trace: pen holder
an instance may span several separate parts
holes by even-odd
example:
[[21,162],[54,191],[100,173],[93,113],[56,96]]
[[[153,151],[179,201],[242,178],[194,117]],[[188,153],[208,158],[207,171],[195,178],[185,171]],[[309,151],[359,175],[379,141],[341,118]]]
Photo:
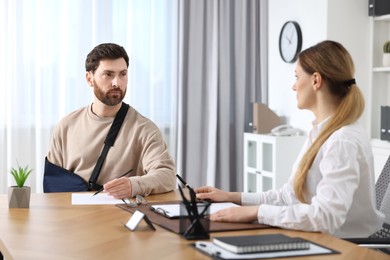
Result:
[[186,203],[180,202],[180,234],[188,240],[201,239],[209,239],[210,224],[210,220],[206,217],[209,213],[210,202]]

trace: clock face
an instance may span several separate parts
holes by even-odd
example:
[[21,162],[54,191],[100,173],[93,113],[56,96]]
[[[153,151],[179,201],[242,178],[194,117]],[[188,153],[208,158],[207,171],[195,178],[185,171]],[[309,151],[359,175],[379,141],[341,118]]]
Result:
[[295,62],[301,49],[302,45],[302,36],[299,24],[295,22],[291,21],[287,21],[283,26],[280,33],[279,42],[279,48],[280,54],[283,60],[286,62],[290,63]]

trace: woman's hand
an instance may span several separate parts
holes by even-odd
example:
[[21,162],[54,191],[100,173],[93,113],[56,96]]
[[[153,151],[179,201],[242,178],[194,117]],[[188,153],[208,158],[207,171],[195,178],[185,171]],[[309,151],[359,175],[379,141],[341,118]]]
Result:
[[260,206],[244,206],[240,207],[232,207],[220,210],[210,215],[210,220],[212,221],[227,222],[250,222],[257,221],[257,217],[258,207]]
[[[246,206],[242,207],[232,207],[220,210],[210,215],[210,221],[233,222],[252,222],[257,220],[258,206]],[[214,187],[207,186],[203,186],[195,189],[196,195],[198,199],[203,200],[210,200],[214,202],[232,202],[236,204],[241,204],[241,193],[237,192],[226,192],[221,190]]]
[[198,199],[203,200],[210,200],[216,202],[232,202],[236,204],[241,204],[241,194],[238,192],[226,192],[221,190],[214,187],[207,186],[203,186],[195,189],[196,195]]

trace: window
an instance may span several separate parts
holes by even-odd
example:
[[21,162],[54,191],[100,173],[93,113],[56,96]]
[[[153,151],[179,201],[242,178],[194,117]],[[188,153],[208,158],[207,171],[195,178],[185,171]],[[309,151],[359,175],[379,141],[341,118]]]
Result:
[[[0,77],[2,81],[2,101],[0,107],[0,171],[5,172],[17,163],[30,165],[34,170],[27,184],[32,186],[34,192],[42,192],[43,164],[49,145],[52,127],[65,115],[78,108],[89,104],[92,100],[92,92],[85,80],[85,57],[95,45],[105,42],[114,42],[125,47],[130,57],[130,77],[125,101],[145,116],[151,119],[162,129],[172,154],[174,154],[174,138],[170,135],[175,107],[177,59],[177,1],[165,0],[154,1],[150,0],[115,0],[111,1],[99,0],[80,1],[76,0],[5,0],[0,2],[0,54],[2,58],[0,62]],[[6,192],[7,186],[13,185],[11,177],[3,174],[0,178],[0,193]]]

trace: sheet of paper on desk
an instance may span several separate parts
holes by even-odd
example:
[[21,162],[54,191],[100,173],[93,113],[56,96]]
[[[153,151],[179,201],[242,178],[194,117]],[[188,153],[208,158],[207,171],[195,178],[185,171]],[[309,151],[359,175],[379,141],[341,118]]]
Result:
[[[151,205],[151,208],[155,211],[159,213],[159,209],[163,211],[165,216],[169,218],[173,218],[180,217],[180,204],[158,204],[154,205]],[[229,202],[226,202],[222,203],[211,203],[209,213],[211,214],[216,212],[219,210],[231,207],[239,207],[239,205]]]
[[100,193],[93,196],[93,193],[72,193],[72,205],[92,205],[113,204],[121,204],[125,203],[122,200],[113,198],[114,197],[110,196],[106,193]]

